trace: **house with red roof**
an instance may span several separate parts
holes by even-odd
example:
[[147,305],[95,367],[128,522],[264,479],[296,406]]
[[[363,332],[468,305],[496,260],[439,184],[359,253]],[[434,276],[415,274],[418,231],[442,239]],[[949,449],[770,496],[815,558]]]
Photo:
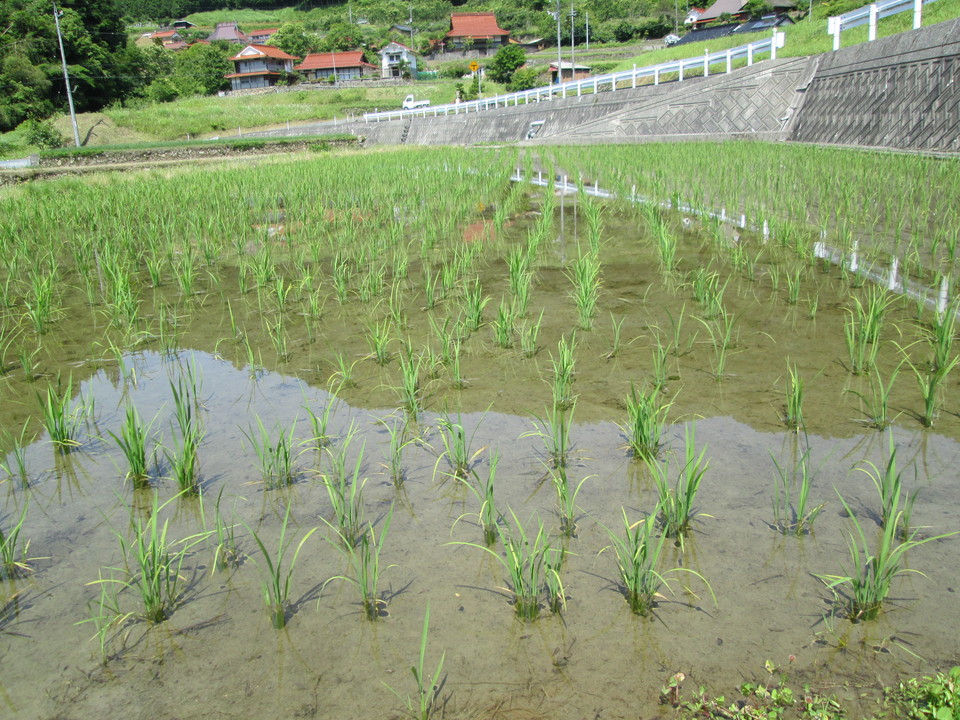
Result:
[[354,80],[373,75],[377,70],[376,66],[366,62],[362,51],[345,51],[347,52],[313,53],[307,55],[301,64],[297,65],[294,69],[304,75],[308,80],[319,81],[330,81],[332,77],[336,81]]
[[294,69],[294,63],[298,58],[288,54],[278,48],[267,45],[249,44],[240,53],[229,59],[235,64],[235,72],[224,76],[231,81],[231,90],[267,87],[275,85],[286,74],[292,73]]
[[508,43],[510,33],[498,26],[494,12],[468,12],[466,13],[452,13],[450,17],[451,29],[445,34],[445,41],[448,48],[466,49],[471,47],[478,50],[495,49]]

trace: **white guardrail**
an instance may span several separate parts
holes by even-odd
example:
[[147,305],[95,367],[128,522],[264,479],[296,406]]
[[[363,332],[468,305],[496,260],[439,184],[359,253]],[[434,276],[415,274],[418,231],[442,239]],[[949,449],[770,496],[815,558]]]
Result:
[[868,41],[876,40],[877,24],[878,19],[913,10],[913,29],[921,28],[922,18],[922,5],[935,0],[887,0],[887,2],[874,3],[849,12],[842,15],[828,18],[828,34],[833,35],[833,50],[839,50],[841,45],[840,36],[843,31],[865,24],[869,24],[868,33]]
[[758,55],[769,53],[771,59],[776,59],[776,50],[784,46],[784,33],[774,30],[770,38],[711,54],[707,50],[703,55],[620,72],[602,75],[471,101],[432,106],[414,110],[399,110],[364,114],[364,122],[378,122],[417,117],[423,117],[476,112],[504,107],[582,95],[585,90],[597,93],[603,90],[616,91],[621,83],[629,83],[629,88],[636,88],[638,80],[652,77],[654,85],[658,85],[665,74],[677,73],[677,81],[683,81],[685,70],[698,69],[704,77],[710,74],[712,66],[722,64],[726,73],[731,72],[735,60],[746,59],[748,67],[756,61]]

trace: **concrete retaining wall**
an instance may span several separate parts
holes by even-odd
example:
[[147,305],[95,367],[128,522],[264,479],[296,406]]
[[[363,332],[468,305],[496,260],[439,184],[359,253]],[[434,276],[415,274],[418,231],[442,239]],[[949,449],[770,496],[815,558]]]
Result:
[[917,150],[960,152],[960,20],[954,20],[844,49],[822,56],[790,138],[797,141]]

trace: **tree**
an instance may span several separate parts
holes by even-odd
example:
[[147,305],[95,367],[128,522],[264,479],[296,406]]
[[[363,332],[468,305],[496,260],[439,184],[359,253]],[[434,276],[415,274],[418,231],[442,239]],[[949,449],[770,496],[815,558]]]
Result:
[[506,86],[507,92],[518,92],[536,87],[541,84],[547,84],[540,82],[540,72],[535,68],[519,68],[514,72],[510,81]]
[[750,0],[741,8],[741,12],[747,13],[751,19],[758,19],[773,12],[773,8],[771,4],[765,0]]
[[229,61],[226,54],[214,45],[198,44],[176,54],[173,80],[181,95],[198,94],[211,94],[228,87],[225,75],[233,71],[233,66]]
[[276,33],[269,39],[268,44],[277,47],[287,53],[296,57],[303,58],[319,46],[319,38],[315,35],[308,33],[302,24],[286,23],[280,27]]
[[514,72],[526,63],[526,54],[521,46],[514,44],[509,44],[500,48],[492,60],[485,68],[485,72],[493,81],[504,84],[510,82]]

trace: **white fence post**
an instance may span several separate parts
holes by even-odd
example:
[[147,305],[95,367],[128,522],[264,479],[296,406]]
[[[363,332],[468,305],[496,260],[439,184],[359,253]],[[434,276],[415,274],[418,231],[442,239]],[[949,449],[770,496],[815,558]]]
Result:
[[753,62],[753,58],[754,50],[753,43],[747,44],[747,65],[752,67]]
[[703,68],[703,76],[708,78],[709,74],[709,50],[705,49],[704,53]]
[[876,2],[869,5],[868,34],[868,42],[876,40],[877,34],[877,25],[878,11]]
[[632,89],[635,89],[637,80],[636,64],[634,62],[633,66],[632,81]]
[[943,314],[947,307],[949,283],[947,278],[945,275],[941,280],[937,306],[938,315],[942,317]]
[[921,27],[922,23],[922,0],[914,0],[913,13],[913,29],[917,29]]
[[732,70],[732,50],[727,48],[726,53],[726,73],[730,73]]
[[887,286],[889,291],[893,291],[897,288],[898,268],[898,258],[894,257],[891,262],[890,266]]
[[836,51],[840,49],[841,45],[842,19],[836,16],[828,18],[828,34],[833,35],[833,50]]
[[659,77],[660,67],[658,64],[654,69],[654,84],[655,86],[659,84]]
[[770,60],[776,60],[777,56],[777,31],[774,27],[771,40],[771,53]]
[[684,77],[684,64],[682,58],[679,62],[679,74],[678,81],[683,81]]

